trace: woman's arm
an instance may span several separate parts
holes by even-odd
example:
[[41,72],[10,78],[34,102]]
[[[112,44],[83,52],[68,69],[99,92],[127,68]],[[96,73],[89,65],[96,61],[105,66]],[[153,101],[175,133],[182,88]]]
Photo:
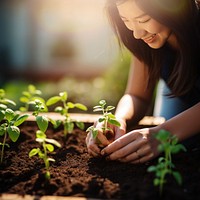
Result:
[[131,64],[130,69],[128,81],[125,93],[123,97],[120,100],[117,106],[115,114],[117,118],[120,118],[126,121],[131,119],[133,123],[137,123],[145,114],[151,102],[152,97],[154,89],[155,88],[149,88],[148,85],[148,72],[147,68],[144,63],[140,62],[136,57],[134,57]]
[[199,119],[200,115],[200,103],[199,103],[194,106],[188,109],[174,117],[170,119],[164,123],[152,129],[153,132],[157,132],[161,129],[163,129],[167,130],[178,137],[180,141],[182,141],[198,133],[200,133],[200,123]]

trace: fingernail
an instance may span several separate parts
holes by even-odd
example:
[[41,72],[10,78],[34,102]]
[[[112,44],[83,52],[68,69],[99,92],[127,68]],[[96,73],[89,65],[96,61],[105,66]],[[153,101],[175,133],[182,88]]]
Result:
[[103,156],[105,155],[105,151],[102,150],[101,153],[102,157]]

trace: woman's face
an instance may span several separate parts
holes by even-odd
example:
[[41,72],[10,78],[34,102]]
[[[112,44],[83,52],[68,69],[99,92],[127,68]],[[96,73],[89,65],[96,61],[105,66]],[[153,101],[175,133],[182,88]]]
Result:
[[134,38],[143,40],[146,43],[152,48],[156,49],[160,48],[167,42],[168,42],[172,45],[174,44],[175,36],[172,34],[170,29],[156,21],[138,7],[134,0],[127,0],[122,3],[118,4],[117,5],[118,10],[121,18],[124,22],[127,28],[134,32],[133,33]]

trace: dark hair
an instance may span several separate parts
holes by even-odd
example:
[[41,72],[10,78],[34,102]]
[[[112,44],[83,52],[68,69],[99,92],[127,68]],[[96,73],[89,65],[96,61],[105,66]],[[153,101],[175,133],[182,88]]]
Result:
[[[200,66],[198,62],[200,54],[200,13],[199,9],[197,5],[198,1],[192,0],[137,0],[138,5],[144,10],[153,18],[162,24],[170,28],[175,35],[180,49],[176,54],[176,60],[173,67],[168,81],[168,85],[172,91],[172,95],[179,96],[183,95],[190,91],[194,85],[194,83],[200,70],[198,66]],[[128,0],[107,0],[106,6],[106,10],[112,26],[116,34],[119,39],[139,60],[143,62],[148,66],[149,74],[149,85],[160,79],[162,62],[166,50],[175,51],[167,44],[162,47],[158,49],[152,49],[145,43],[141,40],[135,39],[132,32],[125,26],[124,22],[120,18],[116,4],[124,2]]]

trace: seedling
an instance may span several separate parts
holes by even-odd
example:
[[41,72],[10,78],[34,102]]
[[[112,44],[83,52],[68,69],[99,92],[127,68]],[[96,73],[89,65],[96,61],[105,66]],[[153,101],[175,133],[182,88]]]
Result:
[[48,152],[53,152],[54,150],[54,146],[52,145],[58,146],[56,147],[61,147],[60,143],[53,139],[48,139],[43,131],[39,130],[36,133],[36,140],[40,145],[41,146],[40,148],[36,148],[32,149],[29,153],[29,157],[31,157],[37,155],[39,156],[39,158],[43,159],[45,166],[46,171],[45,173],[45,177],[48,181],[51,178],[50,171],[49,172],[50,162],[54,162],[56,161],[52,158],[48,157]]
[[167,175],[171,175],[175,178],[176,182],[180,185],[182,184],[182,178],[181,174],[177,171],[175,170],[175,166],[172,161],[172,154],[176,154],[180,152],[181,151],[186,151],[186,149],[184,146],[184,145],[178,143],[178,140],[176,136],[175,135],[171,135],[171,133],[165,130],[160,130],[155,136],[156,138],[160,143],[158,147],[158,149],[159,151],[164,153],[164,157],[160,157],[159,156],[157,165],[153,166],[151,166],[146,170],[149,172],[155,172],[154,185],[159,187],[160,194],[162,194],[164,185],[167,181],[166,182],[166,177]]
[[[102,118],[101,116],[98,120],[98,122],[103,123],[102,130],[104,135],[108,138],[114,134],[112,129],[109,126],[109,124],[114,125],[120,127],[120,123],[117,120],[114,114],[113,114],[110,112],[116,108],[113,106],[106,106],[106,104],[107,104],[105,100],[100,100],[99,103],[99,105],[93,107],[93,112],[98,112],[98,111],[102,112]],[[88,132],[92,131],[93,138],[95,138],[96,139],[98,134],[98,130],[95,126],[91,126],[85,131]]]
[[25,105],[21,107],[20,106],[20,111],[26,112],[30,110],[30,106],[31,102],[35,101],[36,99],[40,100],[43,104],[44,107],[43,112],[48,111],[46,106],[45,104],[45,100],[41,97],[42,93],[40,89],[39,91],[34,85],[30,84],[29,86],[28,84],[28,90],[22,92],[22,96],[20,98],[20,102],[21,102]]
[[60,143],[53,139],[48,139],[45,133],[48,127],[49,119],[45,116],[41,115],[40,117],[40,112],[43,112],[44,108],[43,104],[44,103],[37,99],[33,102],[32,102],[35,106],[35,111],[33,112],[33,116],[35,116],[37,125],[38,125],[39,129],[39,130],[36,131],[36,142],[40,143],[41,147],[42,148],[36,148],[32,149],[29,153],[29,157],[31,157],[37,155],[39,156],[39,158],[43,159],[45,166],[46,171],[45,173],[45,177],[48,181],[50,178],[50,170],[49,172],[50,162],[56,161],[52,158],[48,157],[48,152],[53,152],[54,150],[54,145],[58,147],[61,147]]
[[78,108],[78,109],[86,111],[87,109],[87,107],[85,105],[78,103],[67,102],[68,96],[67,92],[63,92],[59,93],[59,96],[54,96],[47,100],[46,105],[49,106],[53,105],[59,102],[63,103],[62,104],[62,106],[58,106],[55,108],[55,112],[57,112],[61,114],[64,118],[64,120],[63,121],[59,120],[53,121],[52,119],[51,122],[55,125],[53,126],[57,127],[62,124],[63,124],[64,128],[64,136],[66,137],[67,134],[72,132],[74,130],[74,126],[76,123],[77,127],[78,127],[83,130],[84,128],[84,123],[79,121],[76,121],[71,118],[69,113],[69,109],[71,109]]
[[20,135],[20,129],[17,127],[20,125],[28,118],[28,115],[27,114],[21,115],[17,114],[13,109],[9,108],[9,106],[15,106],[16,104],[15,102],[9,99],[5,98],[5,91],[2,89],[0,89],[0,124],[1,122],[0,129],[0,136],[3,137],[3,141],[1,143],[0,141],[0,146],[2,146],[1,150],[0,163],[4,162],[3,161],[5,146],[10,147],[9,144],[6,143],[8,136],[12,142],[16,142],[18,139]]

